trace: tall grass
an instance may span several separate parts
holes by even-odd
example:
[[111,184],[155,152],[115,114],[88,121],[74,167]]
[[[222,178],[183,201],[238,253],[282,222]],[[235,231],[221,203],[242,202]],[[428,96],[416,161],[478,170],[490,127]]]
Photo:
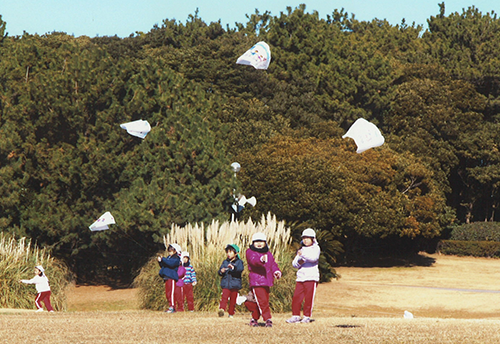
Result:
[[[283,277],[275,282],[275,286],[271,288],[270,304],[273,311],[282,312],[290,310],[295,283],[295,272],[291,265],[294,254],[291,248],[291,236],[290,229],[286,227],[283,221],[278,222],[275,217],[268,213],[267,217],[263,215],[259,223],[253,223],[250,219],[247,223],[233,222],[220,223],[215,221],[206,227],[198,224],[181,227],[173,225],[169,234],[164,237],[165,248],[171,243],[178,243],[184,251],[188,251],[197,274],[198,284],[194,287],[195,309],[213,311],[217,309],[221,294],[220,279],[217,273],[222,261],[227,257],[224,250],[227,244],[236,244],[241,248],[240,257],[245,262],[245,270],[242,277],[243,287],[239,294],[244,295],[249,291],[248,282],[247,266],[245,252],[251,243],[251,238],[254,233],[261,232],[266,233],[268,245],[283,273]],[[164,285],[162,280],[158,275],[159,267],[155,256],[143,268],[135,281],[136,286],[140,287],[139,297],[141,308],[156,310],[162,310],[167,307],[164,292]],[[243,306],[238,309],[243,310]]]
[[18,240],[10,236],[0,233],[0,308],[14,308],[35,309],[34,301],[36,294],[35,286],[19,283],[20,279],[31,279],[34,275],[34,267],[37,265],[43,265],[51,287],[51,303],[56,310],[66,310],[66,297],[65,292],[67,287],[71,280],[71,274],[65,265],[51,257],[49,253],[44,249],[40,249],[32,245],[30,239],[22,238]]

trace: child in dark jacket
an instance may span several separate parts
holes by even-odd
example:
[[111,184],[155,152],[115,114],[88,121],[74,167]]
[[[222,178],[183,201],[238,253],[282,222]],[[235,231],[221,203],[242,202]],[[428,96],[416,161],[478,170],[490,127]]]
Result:
[[170,244],[168,247],[168,257],[158,257],[158,262],[161,268],[159,272],[160,277],[162,277],[165,282],[165,292],[167,301],[169,305],[169,309],[165,312],[170,313],[175,313],[175,293],[176,283],[178,280],[178,268],[180,264],[180,259],[181,249],[178,244]]
[[221,281],[222,293],[218,314],[221,318],[223,316],[227,306],[228,298],[229,300],[229,308],[228,310],[229,318],[232,318],[235,312],[235,308],[238,292],[242,287],[241,275],[244,269],[244,262],[240,259],[238,254],[240,250],[238,246],[234,244],[230,244],[226,246],[225,250],[227,257],[222,263],[219,269],[218,274],[222,277]]

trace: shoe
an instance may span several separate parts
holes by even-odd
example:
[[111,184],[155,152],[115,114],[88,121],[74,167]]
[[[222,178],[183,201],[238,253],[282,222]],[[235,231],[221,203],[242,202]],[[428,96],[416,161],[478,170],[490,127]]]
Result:
[[164,312],[168,313],[175,313],[175,309],[172,307],[171,307],[166,311]]
[[219,317],[223,317],[224,315],[224,310],[223,309],[219,309],[218,311],[218,315]]
[[256,327],[258,326],[258,324],[257,320],[253,319],[252,318],[249,324],[249,326]]
[[297,323],[301,322],[300,316],[292,316],[291,318],[286,320],[287,323]]
[[233,315],[228,315],[228,318],[232,319],[233,317]]
[[299,322],[304,323],[308,323],[312,322],[312,319],[309,317],[305,317]]
[[269,319],[267,321],[266,319],[265,327],[272,327],[273,325],[272,321]]
[[39,308],[39,310],[38,308],[36,312],[43,312],[43,308]]

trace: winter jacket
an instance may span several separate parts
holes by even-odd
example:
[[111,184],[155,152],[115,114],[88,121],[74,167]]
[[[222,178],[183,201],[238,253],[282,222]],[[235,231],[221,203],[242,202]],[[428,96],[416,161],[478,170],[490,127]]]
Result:
[[186,270],[185,277],[183,278],[184,284],[191,284],[195,282],[197,282],[196,273],[194,268],[190,263],[188,266],[184,265],[184,266]]
[[[237,258],[232,261],[228,258],[223,261],[217,273],[222,277],[220,285],[223,289],[238,289],[238,290],[242,288],[242,282],[241,278],[244,268],[244,264],[241,259]],[[231,263],[234,267],[234,269],[227,268]],[[225,267],[227,269],[223,274],[221,270]]]
[[[274,283],[274,276],[275,272],[279,272],[281,275],[281,272],[271,252],[258,252],[251,247],[246,250],[246,257],[248,266],[249,274],[249,286],[251,287],[266,286],[271,287]],[[267,255],[268,261],[265,263],[261,261],[261,256]]]
[[293,267],[298,269],[296,281],[298,282],[311,281],[319,281],[320,276],[319,273],[318,264],[320,253],[320,248],[315,239],[311,246],[302,246],[300,250],[301,250],[301,255],[297,254],[292,263]]
[[161,277],[165,280],[171,279],[177,281],[179,277],[178,276],[178,268],[181,263],[180,258],[177,254],[173,254],[175,255],[164,257],[163,256],[160,262],[159,260],[159,264],[161,268],[159,272],[160,277]]
[[176,286],[179,287],[183,287],[184,285],[184,277],[186,273],[186,271],[185,267],[181,264],[178,268],[178,272],[177,270],[178,276],[178,281],[176,282]]
[[36,289],[38,293],[44,292],[46,291],[50,291],[50,288],[48,279],[45,275],[39,276],[40,275],[35,275],[32,279],[28,280],[21,280],[22,283],[29,284],[35,284]]

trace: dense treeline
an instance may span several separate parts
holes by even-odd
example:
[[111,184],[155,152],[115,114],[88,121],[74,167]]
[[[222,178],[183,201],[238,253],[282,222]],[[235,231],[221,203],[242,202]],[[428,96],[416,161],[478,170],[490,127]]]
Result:
[[[341,250],[349,261],[374,252],[412,252],[420,249],[452,223],[498,220],[500,173],[500,114],[500,22],[493,12],[484,14],[474,7],[446,16],[443,2],[437,15],[428,19],[429,29],[404,23],[394,26],[383,20],[361,21],[339,9],[324,19],[300,6],[273,16],[266,12],[249,15],[247,23],[225,28],[218,22],[206,23],[195,14],[184,23],[166,19],[161,25],[129,37],[75,37],[62,33],[9,37],[6,23],[0,22],[0,111],[0,230],[31,237],[68,262],[82,281],[104,271],[122,272],[128,277],[162,246],[160,238],[171,226],[229,218],[233,189],[258,199],[257,207],[243,210],[239,219],[256,218],[269,211],[298,230],[310,226],[321,230],[330,264]],[[386,145],[357,155],[354,142],[340,137],[359,116],[377,124],[386,138]],[[266,72],[235,64],[236,58],[261,39],[271,45],[272,61]],[[144,140],[132,137],[118,127],[120,123],[141,118],[151,122],[153,129]],[[108,209],[118,221],[111,231],[91,234],[87,226]],[[235,181],[229,166],[232,161],[238,161],[243,167]]]

